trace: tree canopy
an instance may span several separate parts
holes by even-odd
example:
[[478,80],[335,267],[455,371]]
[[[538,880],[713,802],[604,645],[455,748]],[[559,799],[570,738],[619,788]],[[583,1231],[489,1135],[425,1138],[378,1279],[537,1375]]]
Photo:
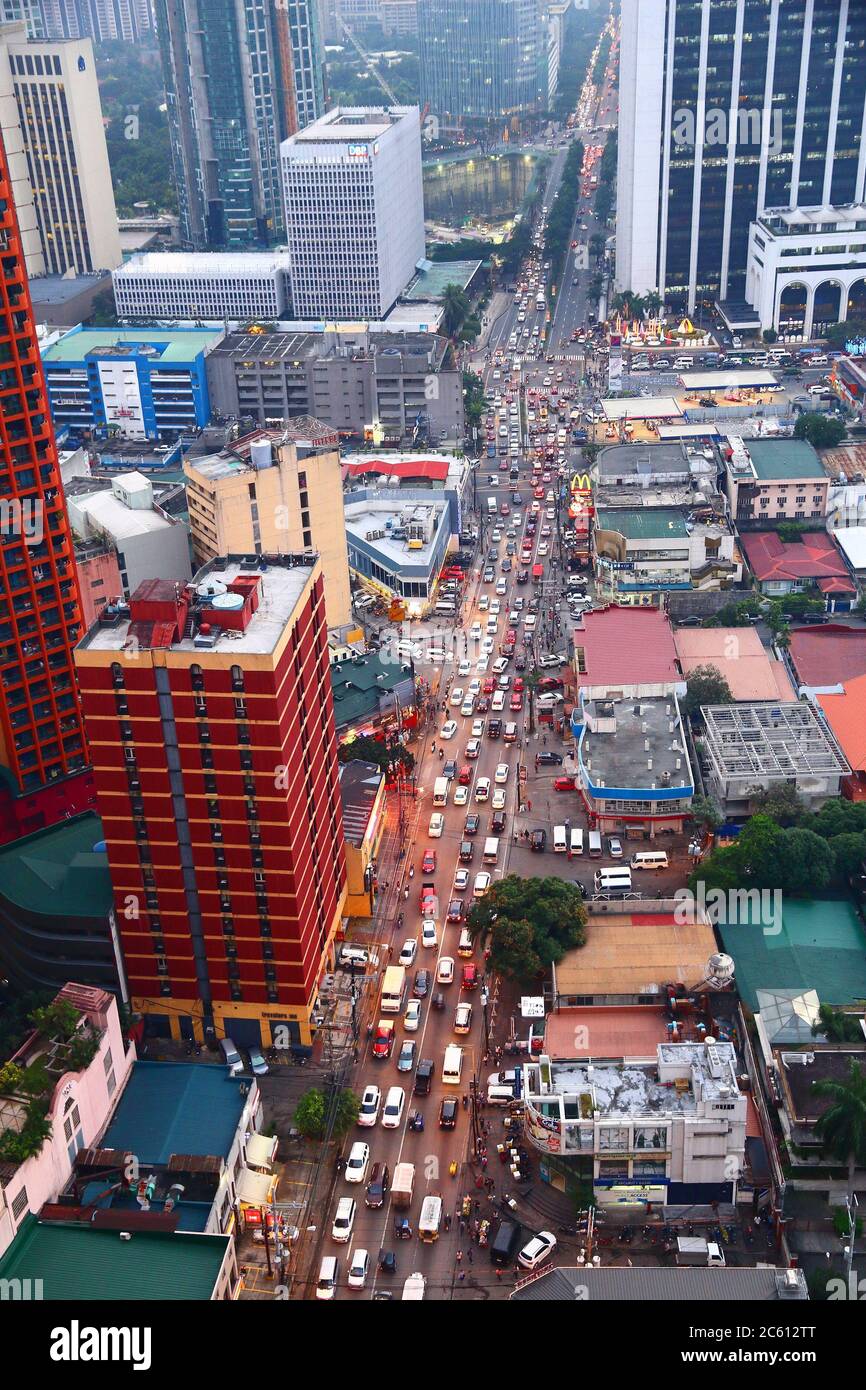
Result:
[[733,696],[727,681],[718,668],[711,664],[696,666],[688,675],[686,681],[687,691],[681,702],[681,710],[684,715],[691,715],[703,705],[728,704],[733,702]]
[[467,918],[467,927],[474,939],[491,945],[491,965],[505,976],[517,980],[535,980],[553,963],[558,963],[567,952],[583,945],[585,940],[586,913],[581,893],[575,884],[553,877],[524,879],[509,875],[493,886],[486,897],[475,902]]
[[338,1139],[343,1137],[357,1121],[360,1101],[353,1091],[346,1089],[342,1090],[332,1099],[328,1092],[313,1088],[301,1096],[293,1116],[293,1125],[306,1137],[320,1140],[328,1138]]
[[839,444],[846,434],[846,428],[844,423],[823,413],[807,411],[799,415],[794,427],[794,437],[798,439],[806,439],[816,448],[832,448]]

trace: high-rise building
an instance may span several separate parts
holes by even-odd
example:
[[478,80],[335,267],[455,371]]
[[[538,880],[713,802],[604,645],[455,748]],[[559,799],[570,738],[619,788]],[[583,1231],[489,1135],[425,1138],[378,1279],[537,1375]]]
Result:
[[28,258],[28,270],[33,275],[43,269],[47,274],[87,273],[120,265],[122,254],[91,40],[28,41],[23,23],[0,26],[0,128],[14,150],[20,142],[25,155],[41,249],[41,265]]
[[422,105],[427,104],[434,115],[452,126],[465,120],[492,120],[547,109],[546,74],[542,86],[542,70],[547,64],[547,27],[542,21],[541,0],[418,0],[417,10]]
[[129,42],[138,41],[153,33],[153,19],[151,0],[2,0],[3,19],[25,20],[30,38],[40,39],[91,38],[96,41],[123,40]]
[[381,319],[387,314],[412,277],[425,251],[420,122],[417,107],[336,108],[282,144],[282,157],[293,310],[299,319]]
[[179,1036],[185,1020],[247,1045],[271,1042],[271,1028],[283,1023],[293,1042],[309,1043],[318,984],[346,895],[345,854],[321,564],[316,556],[223,556],[198,573],[188,588],[160,579],[140,586],[126,611],[104,610],[75,652],[133,1008],[150,1016],[152,1029]]
[[813,208],[862,203],[866,192],[866,144],[862,138],[866,116],[866,5],[848,0],[627,0],[622,4],[617,202],[617,285],[642,294],[656,289],[665,299],[691,311],[703,300],[744,301],[750,223],[766,208]]
[[351,599],[343,497],[339,435],[334,428],[310,417],[295,417],[276,429],[261,429],[213,455],[184,462],[194,558],[200,565],[226,553],[261,554],[317,551],[322,563],[327,624],[333,629],[351,623]]
[[72,651],[80,629],[80,604],[72,541],[65,506],[6,155],[0,139],[0,339],[0,842],[30,833],[93,806],[93,784],[88,769],[84,730],[75,682]]
[[316,118],[324,107],[322,57],[316,0],[249,0],[241,6],[234,0],[156,0],[175,180],[178,193],[182,242],[190,249],[239,249],[272,243],[282,235],[283,219],[279,150],[281,141]]

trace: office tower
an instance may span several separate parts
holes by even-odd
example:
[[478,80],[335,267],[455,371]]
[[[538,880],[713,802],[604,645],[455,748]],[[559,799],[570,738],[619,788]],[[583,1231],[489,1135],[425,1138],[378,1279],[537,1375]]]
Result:
[[[8,129],[11,143],[23,142],[45,273],[62,275],[69,271],[79,274],[115,267],[123,261],[91,40],[28,41],[23,24],[0,26],[0,118],[4,139]],[[32,274],[39,268],[28,258],[28,268]]]
[[320,114],[324,104],[322,62],[316,0],[253,0],[242,6],[231,0],[157,0],[157,24],[161,47],[175,180],[177,186],[182,240],[190,249],[238,249],[271,243],[282,236],[283,212],[279,160],[280,142]]
[[153,33],[153,18],[150,0],[3,0],[2,15],[5,20],[25,20],[29,37],[36,39],[91,38],[95,41],[123,40],[129,42],[139,41]]
[[142,584],[124,612],[105,610],[75,651],[133,1009],[154,1017],[153,1030],[177,1033],[185,1018],[244,1044],[270,1042],[272,1026],[287,1024],[291,1041],[308,1043],[320,974],[341,913],[347,887],[322,569],[316,555],[224,556],[202,569],[188,588],[161,579]]
[[698,302],[715,299],[743,301],[750,224],[764,208],[837,206],[862,202],[866,188],[866,149],[862,137],[866,112],[866,5],[846,0],[623,0],[617,195],[617,286],[643,293],[657,288],[666,300],[692,312]]
[[92,805],[92,780],[87,769],[87,752],[73,669],[72,649],[80,631],[80,606],[72,543],[65,507],[6,156],[0,140],[0,339],[0,841],[5,842],[57,822]]
[[541,51],[546,64],[547,29],[542,24],[539,0],[418,0],[417,13],[421,83],[421,102],[448,125],[459,125],[464,120],[494,120],[547,108],[547,92],[540,92]]
[[425,251],[420,125],[417,107],[335,109],[281,145],[293,308],[297,318],[381,319],[406,287]]
[[213,455],[184,460],[193,554],[199,565],[227,553],[263,554],[315,551],[322,561],[327,624],[334,629],[350,623],[352,615],[338,431],[310,417],[297,417],[274,429],[260,429]]

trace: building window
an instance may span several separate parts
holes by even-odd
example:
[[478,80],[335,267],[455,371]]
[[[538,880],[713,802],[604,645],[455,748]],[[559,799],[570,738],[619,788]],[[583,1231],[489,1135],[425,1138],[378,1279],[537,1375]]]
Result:
[[19,1220],[28,1209],[29,1203],[26,1188],[23,1185],[12,1201],[11,1207],[13,1219],[17,1224]]

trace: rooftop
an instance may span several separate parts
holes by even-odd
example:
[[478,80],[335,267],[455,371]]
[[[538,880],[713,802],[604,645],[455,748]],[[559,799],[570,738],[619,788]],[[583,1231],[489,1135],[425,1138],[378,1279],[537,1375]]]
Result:
[[704,920],[693,921],[678,920],[673,912],[594,915],[590,904],[584,947],[567,953],[556,969],[557,991],[562,996],[610,996],[623,998],[660,993],[668,981],[682,981],[688,990],[704,982],[709,959],[718,949],[711,924]]
[[834,537],[853,571],[858,572],[866,570],[866,526],[842,527],[833,532]]
[[483,264],[481,260],[459,260],[445,262],[427,261],[400,297],[404,300],[428,302],[442,300],[447,285],[456,284],[465,290]]
[[467,466],[465,460],[449,455],[430,455],[426,453],[390,451],[385,456],[379,457],[369,454],[344,454],[342,460],[346,475],[350,478],[378,475],[408,480],[421,479],[427,482],[446,483],[452,473],[459,480]]
[[574,630],[573,636],[578,687],[614,690],[623,687],[676,683],[681,681],[671,627],[667,615],[657,608],[611,605],[586,613]]
[[673,508],[643,508],[632,509],[599,509],[596,514],[596,529],[618,532],[629,540],[668,540],[687,539],[689,534],[681,511]]
[[308,358],[356,360],[381,355],[401,360],[426,361],[432,356],[439,363],[449,347],[447,340],[429,333],[397,332],[372,332],[366,323],[356,327],[329,325],[318,331],[279,331],[259,333],[229,333],[215,350],[220,353],[229,353],[241,360],[260,360],[267,364],[285,362],[299,365]]
[[830,449],[821,449],[819,456],[823,469],[833,482],[841,483],[866,480],[866,443],[851,442],[842,444]]
[[115,278],[129,278],[136,275],[159,276],[195,276],[207,279],[230,277],[242,279],[265,276],[288,269],[288,250],[271,249],[260,251],[228,252],[216,251],[195,252],[185,251],[151,251],[135,255],[113,272]]
[[774,373],[765,369],[732,370],[685,372],[680,375],[680,380],[685,390],[692,391],[711,391],[745,389],[759,389],[776,385],[778,380]]
[[815,989],[821,1002],[835,1006],[866,1003],[866,931],[853,903],[847,900],[796,900],[785,894],[781,906],[781,931],[771,932],[758,928],[762,921],[762,906],[748,902],[737,904],[737,921],[719,923],[718,930],[724,949],[735,960],[737,987],[744,1004],[754,1012],[758,1007],[758,990],[792,989],[800,993]]
[[107,270],[70,276],[64,275],[47,275],[30,278],[29,283],[31,298],[34,306],[61,306],[89,291],[96,291],[111,279],[111,272]]
[[740,543],[750,567],[759,582],[802,579],[827,579],[839,582],[843,591],[853,587],[845,561],[832,536],[822,530],[803,533],[797,541],[785,543],[775,531],[740,533]]
[[839,625],[792,627],[789,653],[798,677],[804,686],[817,689],[832,687],[850,679],[866,673],[866,631]]
[[100,1141],[100,1148],[134,1153],[142,1164],[166,1164],[173,1154],[208,1155],[224,1158],[229,1154],[246,1102],[241,1090],[245,1078],[230,1076],[222,1064],[169,1063],[140,1061],[135,1062],[108,1129]]
[[[650,1058],[655,1055],[657,1045],[668,1037],[667,1026],[671,1017],[666,1009],[642,1006],[566,1008],[549,1014],[545,1020],[544,1051],[554,1061],[564,1058],[591,1056],[607,1059],[620,1058]],[[587,1038],[586,1049],[575,1045],[578,1038]]]
[[[523,1302],[553,1301],[571,1303],[578,1297],[587,1297],[594,1302],[634,1303],[687,1301],[710,1306],[727,1301],[743,1302],[808,1299],[808,1292],[803,1271],[771,1268],[606,1267],[558,1267],[544,1271],[540,1277],[515,1290],[510,1296],[512,1301]],[[585,1296],[578,1292],[584,1289],[588,1291]]]
[[354,502],[348,499],[345,505],[345,521],[347,532],[355,542],[365,542],[396,567],[408,565],[422,570],[429,568],[433,561],[439,529],[449,513],[445,501],[427,502],[405,502],[401,505],[398,496],[393,499],[380,502],[370,499]]
[[601,406],[607,420],[673,419],[683,415],[684,411],[673,396],[660,396],[647,398],[612,398],[603,400]]
[[767,208],[762,211],[758,221],[766,230],[783,235],[794,235],[806,232],[822,232],[831,226],[835,231],[850,223],[853,230],[854,223],[866,220],[866,204],[847,204],[834,206],[824,205],[812,207],[789,207]]
[[293,444],[299,451],[316,449],[337,450],[339,446],[339,434],[330,426],[310,416],[295,416],[277,428],[259,428],[213,454],[186,459],[185,463],[202,477],[212,481],[257,470],[254,460],[252,446],[261,441],[268,441],[274,446]]
[[105,328],[101,329],[74,329],[42,353],[43,361],[49,366],[54,363],[83,363],[89,354],[130,355],[142,353],[159,359],[160,363],[172,362],[189,363],[201,353],[207,353],[223,336],[223,330],[186,330],[178,328],[170,330]]
[[781,702],[703,706],[700,712],[704,722],[703,744],[723,780],[749,778],[759,782],[763,779],[773,781],[815,777],[822,780],[835,774],[845,775],[851,770],[827,726],[806,702]]
[[784,481],[798,478],[809,479],[823,479],[824,473],[819,456],[813,446],[806,440],[785,438],[777,440],[763,439],[749,439],[747,450],[752,462],[755,478],[765,481],[779,480]]
[[[565,1097],[568,1111],[568,1097],[587,1097],[589,1114],[582,1109],[566,1118],[591,1119],[593,1111],[603,1116],[639,1116],[655,1114],[694,1115],[703,1101],[714,1101],[738,1095],[736,1053],[732,1043],[718,1041],[711,1044],[700,1042],[659,1042],[655,1048],[656,1060],[644,1066],[621,1062],[553,1062],[550,1068],[550,1081],[544,1082],[542,1065],[532,1062],[525,1068],[527,1096]],[[689,1087],[671,1085],[674,1080],[688,1080]]]
[[28,1216],[0,1264],[0,1280],[25,1279],[41,1281],[42,1297],[49,1301],[169,1301],[211,1300],[222,1265],[233,1238],[229,1235],[195,1235],[136,1231],[130,1241],[119,1240],[118,1232],[56,1222],[40,1222]]
[[593,700],[581,704],[586,724],[579,745],[579,759],[594,792],[600,797],[613,796],[621,790],[627,798],[632,791],[640,794],[659,789],[671,794],[678,788],[686,798],[693,794],[693,782],[678,709],[674,697],[643,697],[639,699]]
[[674,629],[674,643],[684,676],[688,676],[698,666],[712,665],[721,673],[727,682],[735,701],[794,700],[795,694],[783,663],[771,657],[754,628],[682,628]]
[[0,847],[0,899],[33,914],[55,915],[61,912],[70,917],[106,919],[112,907],[113,895],[106,851],[95,851],[95,846],[103,842],[102,823],[95,814],[87,813]]
[[866,772],[866,675],[862,675],[845,682],[842,693],[826,692],[815,697],[853,771],[859,773]]
[[382,698],[401,685],[405,686],[404,703],[408,704],[414,699],[411,673],[399,664],[385,660],[379,653],[369,652],[353,659],[331,664],[330,673],[334,704],[335,722],[338,729],[378,714]]
[[600,484],[627,479],[660,476],[666,479],[688,480],[690,471],[688,455],[679,445],[640,443],[638,444],[612,445],[602,449],[597,458],[597,473]]
[[326,143],[346,144],[353,142],[374,141],[388,134],[391,128],[402,120],[412,116],[418,121],[419,113],[417,107],[391,106],[387,108],[373,107],[336,107],[283,142],[283,150],[293,146]]
[[376,764],[358,760],[342,764],[340,768],[340,789],[345,840],[354,847],[359,847],[364,840],[375,802],[385,777]]
[[819,1095],[815,1090],[816,1082],[829,1081],[844,1084],[848,1077],[850,1060],[855,1061],[866,1070],[866,1044],[846,1044],[818,1046],[812,1038],[804,1049],[791,1053],[782,1048],[774,1049],[780,1077],[787,1096],[789,1113],[794,1121],[807,1126],[812,1125],[833,1104],[833,1097]]

